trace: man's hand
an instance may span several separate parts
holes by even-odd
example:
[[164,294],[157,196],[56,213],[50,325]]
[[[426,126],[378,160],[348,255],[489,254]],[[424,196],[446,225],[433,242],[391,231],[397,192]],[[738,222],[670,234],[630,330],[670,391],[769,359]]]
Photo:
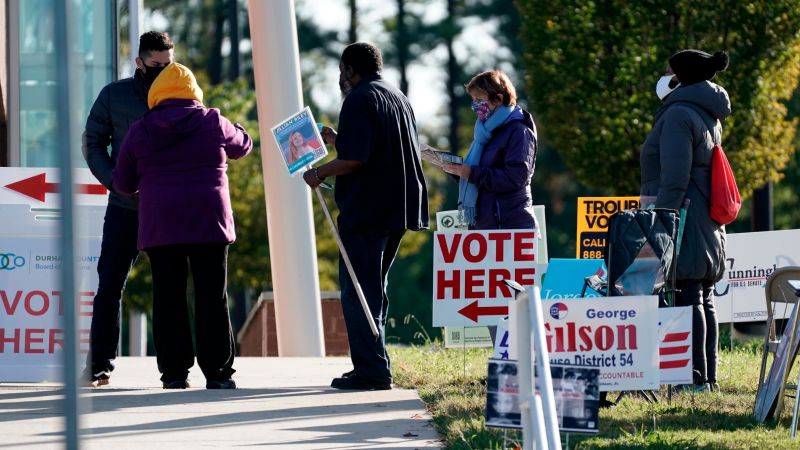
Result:
[[324,126],[321,131],[321,135],[325,143],[331,145],[335,146],[336,139],[337,135],[336,131],[330,127]]
[[446,172],[451,174],[456,175],[463,179],[468,179],[470,175],[471,171],[471,166],[463,164],[456,164],[444,163],[441,168]]
[[320,177],[318,173],[318,168],[313,168],[308,170],[303,173],[303,178],[307,185],[313,189],[317,188],[322,182],[325,178]]

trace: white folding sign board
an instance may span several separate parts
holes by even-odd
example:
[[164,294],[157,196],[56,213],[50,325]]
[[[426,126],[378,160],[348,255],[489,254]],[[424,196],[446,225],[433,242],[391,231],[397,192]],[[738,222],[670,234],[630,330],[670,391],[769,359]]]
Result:
[[658,296],[624,296],[580,301],[542,300],[543,315],[545,320],[545,333],[551,364],[558,364],[595,367],[600,368],[600,383],[602,391],[646,390],[659,388],[659,367],[658,334],[654,332],[658,327]]
[[513,291],[504,283],[503,279],[512,279],[524,286],[535,284],[539,277],[537,237],[535,230],[495,230],[491,231],[462,231],[438,232],[434,234],[433,326],[459,326],[496,325],[498,317],[508,316],[508,302],[513,299]]
[[61,258],[58,239],[60,220],[57,170],[52,169],[32,168],[0,168],[0,216],[5,217],[0,227],[0,348],[0,382],[28,382],[57,381],[61,379],[64,335],[62,316],[71,312],[65,310],[61,292],[61,270],[64,264],[73,264],[77,275],[78,333],[80,351],[84,354],[88,351],[89,332],[95,292],[98,282],[97,271],[104,214],[107,196],[87,169],[76,169],[76,191],[85,193],[76,195],[75,216],[81,236],[76,237],[75,261],[65,261]]
[[[717,319],[719,323],[763,321],[767,318],[765,294],[764,290],[767,279],[777,268],[800,265],[800,229],[775,231],[727,234],[726,247],[726,264],[724,276],[715,286],[714,290]],[[791,307],[775,310],[775,318],[787,318],[791,313]]]

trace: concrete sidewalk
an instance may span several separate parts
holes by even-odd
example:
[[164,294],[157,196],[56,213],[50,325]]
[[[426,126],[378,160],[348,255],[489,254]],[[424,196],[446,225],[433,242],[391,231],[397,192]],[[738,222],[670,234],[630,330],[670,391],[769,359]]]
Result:
[[[352,368],[347,358],[237,358],[235,365],[238,390],[206,390],[204,379],[195,365],[190,376],[191,390],[162,390],[154,358],[119,358],[109,386],[83,389],[87,413],[82,416],[83,448],[110,449],[173,449],[211,447],[232,448],[236,447],[290,449],[386,449],[439,448],[442,444],[430,421],[431,417],[415,391],[400,389],[385,391],[339,391],[329,387],[330,379]],[[28,449],[63,448],[63,414],[59,411],[63,395],[57,385],[17,384],[0,384],[0,448]]]

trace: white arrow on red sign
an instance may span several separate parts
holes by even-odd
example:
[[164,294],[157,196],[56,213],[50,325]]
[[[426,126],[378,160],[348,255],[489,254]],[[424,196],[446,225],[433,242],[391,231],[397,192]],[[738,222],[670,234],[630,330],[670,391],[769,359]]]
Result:
[[[4,186],[7,188],[44,203],[46,193],[59,193],[59,184],[47,182],[45,173],[41,173],[25,179]],[[76,184],[76,193],[94,195],[106,195],[107,189],[102,184]]]

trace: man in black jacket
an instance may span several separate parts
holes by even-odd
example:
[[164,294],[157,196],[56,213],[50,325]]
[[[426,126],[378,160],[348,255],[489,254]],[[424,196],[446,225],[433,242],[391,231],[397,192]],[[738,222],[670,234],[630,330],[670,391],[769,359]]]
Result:
[[[120,312],[122,292],[129,272],[138,257],[137,241],[138,225],[138,199],[119,195],[112,190],[110,194],[104,222],[100,257],[98,263],[99,285],[94,300],[90,339],[90,351],[82,379],[91,386],[107,385],[114,365],[120,333]],[[83,154],[92,173],[101,183],[111,190],[112,174],[120,147],[131,124],[147,112],[147,95],[150,86],[163,68],[174,61],[173,50],[174,44],[166,32],[149,31],[140,37],[135,76],[113,82],[103,88],[91,108],[83,136]]]

